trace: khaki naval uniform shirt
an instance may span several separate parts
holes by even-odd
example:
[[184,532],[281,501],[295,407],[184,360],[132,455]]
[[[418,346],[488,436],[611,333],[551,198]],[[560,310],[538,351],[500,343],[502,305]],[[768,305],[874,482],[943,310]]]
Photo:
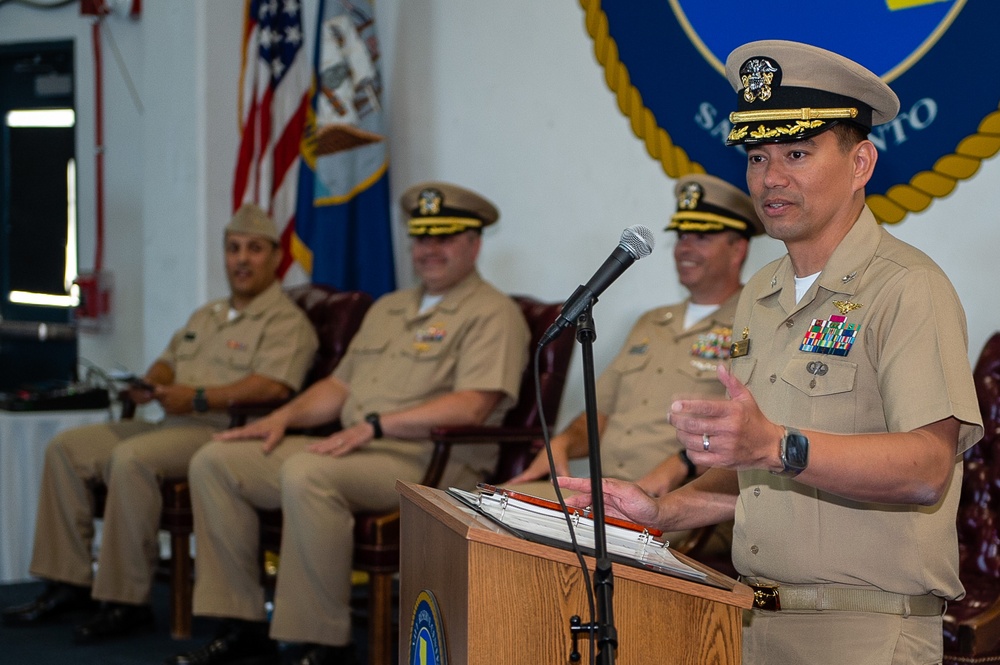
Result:
[[644,313],[632,328],[624,346],[598,379],[596,387],[598,410],[607,416],[607,423],[601,438],[601,468],[606,476],[634,481],[644,476],[664,460],[683,448],[676,437],[676,430],[668,421],[671,401],[680,396],[697,394],[710,398],[723,398],[726,392],[715,372],[718,363],[728,358],[733,319],[739,295],[737,291],[713,313],[687,329],[683,329],[687,302],[657,308]]
[[[229,299],[220,299],[208,303],[194,312],[184,327],[176,331],[158,360],[174,369],[174,382],[182,385],[211,386],[230,384],[255,373],[274,380],[298,391],[312,362],[318,346],[315,330],[301,309],[285,295],[279,283],[275,282],[251,302],[231,320]],[[228,417],[223,413],[194,416],[217,421],[223,427],[228,425]]]
[[[362,421],[365,414],[372,412],[386,413],[407,409],[456,391],[498,391],[505,394],[484,424],[497,425],[517,399],[522,375],[527,362],[530,334],[519,307],[509,297],[495,289],[475,272],[447,292],[438,304],[424,313],[418,312],[424,289],[415,288],[388,294],[373,305],[334,375],[351,388],[341,413],[342,425],[349,427]],[[451,452],[449,467],[460,463],[481,476],[493,469],[497,455],[496,445],[456,446]],[[370,450],[393,449],[412,455],[414,442],[386,438],[370,443]]]
[[[867,206],[800,303],[795,302],[794,274],[788,256],[766,266],[748,282],[736,313],[733,339],[740,340],[745,330],[750,351],[731,360],[733,375],[748,386],[764,414],[775,423],[834,433],[906,432],[952,416],[961,421],[958,454],[978,441],[983,431],[967,353],[966,317],[953,287],[938,266],[924,254],[880,229]],[[961,455],[956,455],[954,476],[950,487],[937,506],[885,505],[852,501],[761,470],[740,471],[733,544],[733,562],[742,575],[791,584],[834,584],[873,588],[909,595],[932,593],[951,600],[964,594],[958,575],[956,513],[961,481]],[[836,339],[842,355],[817,353],[799,349],[811,328]]]

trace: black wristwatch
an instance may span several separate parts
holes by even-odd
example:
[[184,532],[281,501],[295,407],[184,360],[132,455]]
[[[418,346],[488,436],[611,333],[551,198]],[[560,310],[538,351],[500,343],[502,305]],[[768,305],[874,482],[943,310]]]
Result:
[[196,388],[193,400],[193,408],[195,412],[204,413],[209,411],[209,404],[205,392],[205,388],[201,387]]
[[809,439],[796,428],[785,426],[785,433],[780,442],[780,459],[784,469],[775,474],[788,477],[795,477],[807,467],[809,452]]
[[373,426],[373,439],[381,439],[383,436],[383,432],[380,421],[380,415],[376,412],[372,412],[365,415],[364,420]]
[[686,449],[681,449],[678,456],[687,467],[686,480],[694,479],[697,475],[697,466],[692,462],[688,456]]

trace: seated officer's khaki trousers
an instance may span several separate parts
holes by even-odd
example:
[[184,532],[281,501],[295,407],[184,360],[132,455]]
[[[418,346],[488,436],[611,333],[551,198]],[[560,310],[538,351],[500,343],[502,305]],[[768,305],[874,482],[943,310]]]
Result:
[[177,418],[159,425],[136,420],[97,424],[71,429],[58,434],[46,449],[30,573],[41,578],[85,586],[92,584],[93,497],[89,484],[94,480],[103,481],[108,488],[97,573],[93,581],[93,596],[98,600],[137,604],[149,603],[152,580],[159,552],[158,533],[162,505],[160,478],[186,475],[188,464],[194,453],[207,442],[218,428],[192,419]]
[[267,456],[260,451],[261,441],[214,442],[197,453],[190,468],[197,551],[194,613],[200,615],[259,621],[265,620],[264,595],[260,584],[259,525],[256,508],[283,509],[283,529],[271,637],[284,641],[339,645],[348,643],[351,633],[350,600],[353,545],[353,511],[394,510],[398,505],[395,481],[420,482],[429,457],[429,446],[383,439],[339,458],[307,452],[305,447],[318,439],[289,435]]

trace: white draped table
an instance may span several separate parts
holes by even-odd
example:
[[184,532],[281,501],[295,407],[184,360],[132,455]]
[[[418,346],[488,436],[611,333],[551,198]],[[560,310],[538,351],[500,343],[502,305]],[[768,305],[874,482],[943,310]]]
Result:
[[0,582],[10,582],[30,579],[29,567],[31,555],[45,447],[56,433],[68,428],[109,420],[109,409],[90,410],[23,412],[0,411]]

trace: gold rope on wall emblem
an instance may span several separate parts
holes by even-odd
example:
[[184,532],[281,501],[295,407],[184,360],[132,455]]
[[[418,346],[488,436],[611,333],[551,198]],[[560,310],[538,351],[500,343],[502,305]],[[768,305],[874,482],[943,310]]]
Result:
[[951,193],[959,180],[970,179],[978,170],[982,161],[995,155],[1000,149],[1000,111],[994,111],[985,117],[979,126],[977,132],[960,141],[954,153],[942,157],[935,162],[932,171],[922,171],[913,176],[909,183],[891,186],[884,195],[874,194],[867,196],[866,200],[879,222],[898,223],[910,212],[918,212],[926,209],[935,198],[941,198]]
[[660,162],[666,174],[675,179],[691,173],[705,173],[704,167],[690,160],[685,150],[675,145],[666,131],[658,126],[652,111],[643,104],[641,93],[631,83],[627,67],[618,59],[618,47],[609,34],[607,16],[600,8],[600,0],[579,0],[586,13],[585,24],[588,32],[594,41],[594,52],[598,62],[605,68],[605,79],[611,90],[616,93],[619,109],[630,119],[633,132],[643,141],[650,156]]
[[[987,115],[980,124],[977,132],[960,141],[954,153],[941,157],[934,165],[932,171],[923,171],[913,176],[909,183],[892,186],[885,194],[869,194],[866,201],[879,222],[893,224],[902,221],[909,212],[918,212],[926,209],[935,198],[941,198],[951,193],[959,180],[969,179],[977,172],[983,160],[995,156],[1000,149],[1000,109]],[[705,168],[700,164],[690,160],[685,150],[674,144],[668,132],[659,127],[651,110],[643,104],[641,93],[631,83],[627,67],[619,60],[617,45],[609,33],[607,16],[601,8],[601,0],[580,0],[580,5],[585,11],[585,26],[594,43],[594,53],[599,63],[604,67],[606,83],[616,96],[619,109],[630,119],[633,133],[643,141],[649,155],[659,162],[667,176],[676,179],[691,173],[705,173]]]

